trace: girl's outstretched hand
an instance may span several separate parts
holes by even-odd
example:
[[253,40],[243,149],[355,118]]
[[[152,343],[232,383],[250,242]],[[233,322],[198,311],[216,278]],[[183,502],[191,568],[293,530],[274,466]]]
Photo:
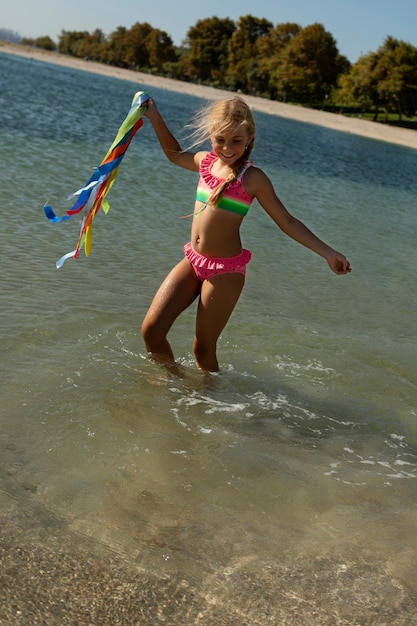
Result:
[[326,259],[330,268],[335,274],[339,275],[343,275],[351,272],[351,267],[349,262],[346,257],[342,254],[334,251],[329,255],[328,255]]

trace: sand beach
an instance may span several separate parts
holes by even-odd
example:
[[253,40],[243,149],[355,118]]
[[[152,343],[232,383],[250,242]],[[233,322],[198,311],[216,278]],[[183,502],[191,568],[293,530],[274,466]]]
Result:
[[[346,117],[340,114],[336,114],[283,103],[252,96],[244,95],[245,99],[253,110],[275,115],[305,123],[320,125],[335,130],[354,134],[376,140],[400,145],[417,150],[417,132],[409,129],[392,127],[379,122],[375,123],[357,118]],[[145,84],[154,87],[196,96],[208,100],[214,100],[229,96],[231,92],[214,88],[161,77],[145,73],[105,65],[31,47],[2,42],[0,42],[0,52],[23,56],[38,61],[52,63],[80,70]]]

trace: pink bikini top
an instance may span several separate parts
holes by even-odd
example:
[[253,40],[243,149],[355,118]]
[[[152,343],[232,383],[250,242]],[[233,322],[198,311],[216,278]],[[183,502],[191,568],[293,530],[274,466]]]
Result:
[[[217,204],[218,207],[238,214],[245,217],[253,200],[254,199],[245,192],[243,184],[243,177],[248,168],[252,166],[253,161],[246,163],[239,176],[226,187],[221,198]],[[211,169],[213,164],[218,158],[214,152],[209,152],[202,160],[200,166],[200,176],[196,193],[196,200],[200,201],[206,204],[211,194],[224,180],[216,177],[212,174]]]

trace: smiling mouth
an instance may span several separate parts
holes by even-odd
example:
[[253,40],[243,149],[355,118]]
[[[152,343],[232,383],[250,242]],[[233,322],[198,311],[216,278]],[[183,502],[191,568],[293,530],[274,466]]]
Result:
[[234,157],[235,155],[235,153],[231,154],[232,155],[227,155],[223,153],[221,153],[221,156],[226,159],[230,159]]

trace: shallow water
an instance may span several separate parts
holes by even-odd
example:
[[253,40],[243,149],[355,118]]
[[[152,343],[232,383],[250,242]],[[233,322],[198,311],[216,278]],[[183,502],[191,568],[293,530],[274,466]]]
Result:
[[[253,576],[269,567],[285,567],[329,557],[336,563],[373,563],[415,591],[417,431],[415,243],[417,151],[256,113],[258,134],[254,160],[268,172],[285,204],[318,234],[348,255],[354,269],[349,277],[335,277],[318,257],[281,235],[259,206],[253,207],[242,228],[244,243],[253,253],[244,293],[219,343],[221,374],[205,376],[194,370],[191,347],[195,310],[187,311],[172,330],[172,345],[185,372],[184,378],[169,376],[147,359],[139,333],[140,322],[161,279],[182,254],[190,223],[176,218],[191,210],[196,176],[175,169],[163,158],[150,129],[145,125],[129,149],[110,197],[111,212],[96,217],[92,255],[55,270],[55,260],[76,245],[77,221],[51,226],[43,216],[42,205],[48,200],[58,214],[69,208],[64,199],[83,184],[105,153],[129,107],[133,92],[147,87],[0,54],[0,130],[3,166],[2,188],[1,393],[0,447],[3,451],[0,481],[6,510],[9,496],[41,505],[67,521],[69,529],[98,540],[142,569],[188,580],[198,588],[210,576],[249,565]],[[193,97],[155,89],[151,91],[174,130],[179,132],[201,101]],[[220,587],[212,594],[224,602]]]

